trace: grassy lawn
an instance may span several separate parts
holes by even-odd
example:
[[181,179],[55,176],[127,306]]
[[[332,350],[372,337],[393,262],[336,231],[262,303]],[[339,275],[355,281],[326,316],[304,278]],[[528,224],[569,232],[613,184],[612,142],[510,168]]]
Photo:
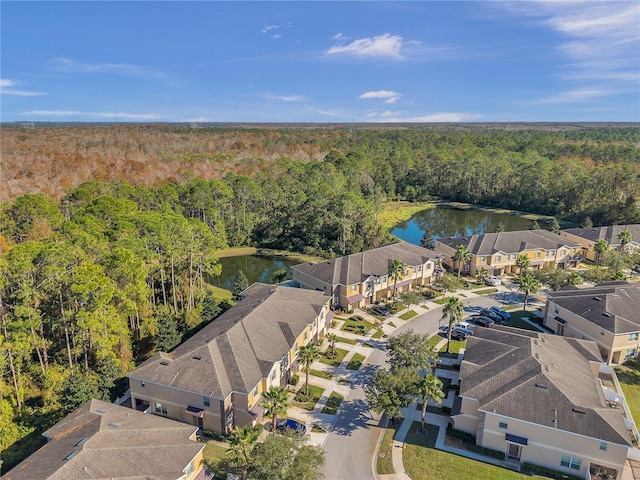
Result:
[[313,370],[310,370],[310,375],[330,380],[333,376],[333,375],[324,371],[311,369]]
[[[466,348],[466,341],[451,340],[449,349],[451,353],[458,354],[461,348]],[[446,343],[442,348],[441,350],[442,352],[446,352]]]
[[426,434],[421,433],[421,427],[420,422],[415,422],[405,438],[407,447],[403,452],[403,461],[405,469],[413,480],[440,480],[463,479],[486,480],[522,480],[526,478],[540,479],[545,477],[530,476],[488,464],[462,457],[435,449],[435,442],[439,427],[425,424]]
[[390,306],[391,314],[395,314],[407,308],[408,307],[404,304],[400,302],[396,302]]
[[388,322],[388,326],[393,327],[391,328],[396,328],[396,324],[395,324],[392,322]]
[[384,334],[383,330],[379,328],[378,328],[374,334],[373,333],[372,338],[377,339],[381,338]]
[[524,313],[521,309],[520,311],[510,311],[511,318],[505,321],[503,325],[517,328],[534,331],[541,331],[528,323],[522,320],[522,317],[527,317],[531,319],[533,317],[533,313],[528,311]]
[[303,383],[297,394],[292,402],[292,404],[296,406],[307,410],[312,411],[318,401],[321,397],[324,389],[310,384],[309,387],[309,396],[305,395],[306,391],[306,387]]
[[319,361],[325,364],[337,367],[342,361],[349,351],[337,348],[335,350],[336,356],[332,359],[330,348],[326,352],[320,356]]
[[473,293],[480,295],[484,295],[498,292],[498,289],[494,288],[488,288],[484,289],[474,290]]
[[636,370],[626,367],[617,367],[615,370],[630,410],[633,417],[636,422],[640,422],[640,372]]
[[369,332],[373,327],[371,323],[364,319],[360,320],[355,320],[351,318],[344,319],[344,323],[341,329],[343,331],[349,331],[353,333],[360,334],[365,334]]
[[346,369],[351,370],[359,370],[365,358],[364,356],[358,353],[355,353],[348,363],[346,367]]
[[231,301],[232,297],[232,292],[228,290],[218,287],[209,284],[208,288],[212,289],[214,294],[214,296],[217,300],[221,300],[222,301],[227,300]]
[[227,449],[216,444],[211,443],[207,443],[204,449],[203,454],[203,459],[205,464],[212,470],[214,474],[214,478],[226,478],[226,472],[219,465],[222,459],[228,458],[225,454]]
[[384,475],[393,474],[394,472],[392,462],[393,440],[397,430],[401,426],[401,422],[397,422],[395,426],[391,426],[385,430],[380,448],[378,454],[376,468],[378,474]]
[[321,413],[325,414],[329,414],[333,415],[337,413],[339,407],[343,399],[343,396],[335,392],[332,392],[328,400]]
[[408,320],[416,316],[418,314],[413,310],[408,310],[410,311],[406,312],[399,316],[400,319],[404,320]]
[[343,337],[338,337],[337,340],[339,342],[347,344],[354,345],[358,343],[356,340],[351,339]]

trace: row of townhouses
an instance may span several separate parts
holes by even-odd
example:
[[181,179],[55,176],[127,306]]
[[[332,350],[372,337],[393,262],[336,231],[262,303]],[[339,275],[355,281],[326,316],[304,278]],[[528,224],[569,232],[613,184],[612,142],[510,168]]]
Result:
[[[440,239],[435,252],[403,242],[319,263],[306,263],[293,267],[293,278],[303,289],[257,283],[247,289],[238,303],[171,352],[159,352],[129,373],[132,409],[93,400],[44,433],[49,443],[4,476],[2,480],[30,479],[143,478],[192,480],[197,476],[203,445],[194,441],[196,431],[202,428],[225,434],[236,426],[254,425],[263,419],[259,400],[271,386],[285,386],[298,369],[297,352],[302,347],[325,336],[333,318],[332,307],[356,308],[387,299],[396,291],[406,291],[427,285],[443,272],[439,261],[449,262],[457,241]],[[606,363],[616,363],[636,354],[640,320],[640,284],[615,284],[586,289],[571,289],[553,294],[545,307],[544,320],[558,335],[539,334],[501,327],[480,330],[470,338],[460,374],[462,381],[452,418],[456,428],[475,434],[479,445],[505,452],[512,461],[533,463],[574,474],[600,468],[619,479],[636,430],[613,371]],[[493,266],[493,273],[513,272],[512,255],[528,254],[537,267],[569,267],[583,253],[579,244],[548,232],[528,231],[475,236],[458,240],[467,244],[474,256],[465,269],[470,275],[482,266]],[[406,267],[397,280],[388,275],[393,260],[401,260]]]

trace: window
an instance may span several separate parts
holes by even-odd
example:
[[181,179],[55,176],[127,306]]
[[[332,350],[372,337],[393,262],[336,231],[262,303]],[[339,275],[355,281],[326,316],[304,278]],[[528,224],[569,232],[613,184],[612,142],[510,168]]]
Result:
[[143,381],[141,381],[141,387],[144,388],[145,388],[145,382]]
[[555,305],[554,310],[556,314],[559,313],[559,305]]
[[603,451],[606,451],[607,449],[607,442],[600,442],[600,446],[599,449]]
[[210,397],[206,396],[203,397],[203,402],[205,407],[210,407]]
[[633,333],[632,332],[629,336],[629,341],[638,340],[639,336],[639,333],[637,332]]
[[187,476],[191,474],[194,470],[193,461],[189,463],[185,469],[185,472]]
[[167,415],[167,409],[166,405],[161,404],[156,402],[155,405],[155,412],[160,414]]
[[556,250],[552,250],[551,252],[551,256],[555,256],[556,254]]
[[501,256],[499,255],[496,256],[496,261],[499,262],[502,260]]
[[561,466],[567,467],[572,469],[579,470],[581,466],[581,460],[572,458],[573,457],[565,456],[563,454],[561,462]]
[[628,349],[625,354],[625,358],[631,358],[635,356],[636,352],[636,350],[634,349]]
[[482,264],[486,263],[486,256],[481,256],[480,260]]
[[563,256],[566,256],[567,251],[564,249],[561,251],[561,255]]
[[381,281],[382,283],[386,283],[387,279],[387,278],[388,277],[385,276],[381,277]]
[[306,341],[308,337],[308,333],[306,330],[304,333],[304,340]]
[[539,258],[541,257],[541,253],[540,252],[536,252],[535,254],[535,258]]
[[271,374],[271,381],[274,381],[276,376],[276,370],[273,370]]
[[508,428],[508,424],[506,422],[500,421],[499,424],[499,428],[506,429]]
[[259,391],[259,387],[257,384],[252,393],[252,394],[254,397],[258,395]]
[[416,268],[416,272],[421,272],[422,270],[422,266],[417,266]]

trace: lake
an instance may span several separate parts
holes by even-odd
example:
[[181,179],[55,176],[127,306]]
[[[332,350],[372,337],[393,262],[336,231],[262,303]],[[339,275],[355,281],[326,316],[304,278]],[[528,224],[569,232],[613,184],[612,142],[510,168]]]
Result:
[[425,231],[429,230],[433,237],[454,236],[465,236],[495,232],[497,226],[501,221],[505,231],[525,230],[530,227],[532,220],[526,219],[516,214],[504,214],[472,209],[459,209],[443,206],[438,206],[418,212],[411,219],[397,225],[391,233],[402,240],[419,245]]
[[250,285],[256,282],[270,283],[275,283],[274,278],[275,272],[280,269],[284,269],[288,272],[284,279],[291,279],[291,274],[290,267],[301,262],[296,262],[274,257],[267,257],[248,255],[225,257],[219,259],[222,269],[222,274],[217,277],[209,277],[207,280],[210,284],[230,290],[238,271],[242,270],[248,279]]

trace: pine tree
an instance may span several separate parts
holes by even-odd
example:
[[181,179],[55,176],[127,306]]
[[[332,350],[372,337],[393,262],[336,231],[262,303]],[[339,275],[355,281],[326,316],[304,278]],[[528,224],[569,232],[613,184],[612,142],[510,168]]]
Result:
[[241,293],[249,287],[249,282],[246,276],[241,269],[239,270],[232,287],[232,296],[233,300],[237,302],[241,299]]

